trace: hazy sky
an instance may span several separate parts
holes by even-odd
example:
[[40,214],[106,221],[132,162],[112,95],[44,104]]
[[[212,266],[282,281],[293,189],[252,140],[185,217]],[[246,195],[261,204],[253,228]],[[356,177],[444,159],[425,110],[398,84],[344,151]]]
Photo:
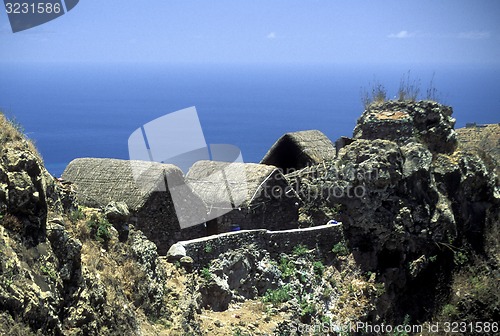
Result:
[[43,61],[110,62],[121,61],[144,62],[249,63],[331,63],[387,63],[402,62],[425,63],[432,62],[500,64],[500,1],[492,0],[392,1],[252,0],[243,1],[233,0],[196,1],[188,0],[107,1],[99,0],[80,0],[79,4],[67,14],[46,24],[18,33],[12,34],[4,9],[0,10],[0,61]]

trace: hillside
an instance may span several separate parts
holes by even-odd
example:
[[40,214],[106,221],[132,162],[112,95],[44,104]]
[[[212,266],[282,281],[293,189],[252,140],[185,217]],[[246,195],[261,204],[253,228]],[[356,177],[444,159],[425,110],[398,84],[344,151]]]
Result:
[[[464,150],[463,131],[455,132],[451,107],[428,101],[390,101],[370,104],[358,120],[353,137],[339,148],[334,158],[285,174],[286,182],[296,192],[298,211],[297,228],[284,231],[268,230],[264,222],[259,229],[225,233],[178,242],[171,247],[167,255],[159,255],[157,246],[140,230],[131,210],[118,198],[101,208],[83,207],[78,185],[55,179],[46,170],[33,144],[11,123],[0,114],[0,334],[11,335],[300,335],[395,334],[394,330],[377,331],[376,327],[401,325],[417,334],[445,334],[445,322],[462,321],[481,322],[493,331],[500,318],[500,280],[499,211],[500,196],[495,174],[476,152]],[[493,130],[478,143],[491,145],[491,153],[498,153],[490,139],[499,132]],[[455,335],[482,334],[474,323]]]

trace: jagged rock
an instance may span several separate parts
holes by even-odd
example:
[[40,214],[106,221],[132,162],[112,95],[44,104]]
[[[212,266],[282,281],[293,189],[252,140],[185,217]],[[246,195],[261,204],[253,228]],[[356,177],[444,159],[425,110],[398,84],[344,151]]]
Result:
[[406,101],[388,101],[383,103],[375,103],[368,106],[368,107],[359,119],[354,131],[354,138],[371,140],[380,139],[390,140],[402,144],[410,142],[422,142],[433,152],[451,153],[457,148],[457,138],[454,129],[455,119],[451,117],[452,112],[452,108],[435,102],[429,101],[410,102]]
[[130,215],[128,207],[125,202],[118,202],[112,201],[104,208],[104,213],[109,222],[113,224],[124,224],[128,222]]
[[35,244],[43,239],[45,235],[45,227],[48,210],[44,185],[46,176],[43,173],[43,169],[37,157],[27,150],[21,150],[9,148],[4,148],[0,161],[0,179],[3,180],[0,189],[0,207],[18,219],[22,226],[19,229]]
[[[423,293],[427,290],[419,284],[423,281],[438,283],[427,270],[428,258],[446,254],[441,248],[461,244],[470,244],[480,250],[485,223],[491,221],[491,210],[498,212],[498,200],[496,196],[495,181],[479,157],[473,154],[455,151],[457,143],[453,128],[454,120],[451,116],[451,108],[432,102],[391,102],[370,105],[359,120],[354,132],[355,141],[340,150],[338,160],[296,173],[301,197],[308,199],[321,198],[325,205],[342,211],[336,215],[344,224],[344,232],[355,257],[363,269],[380,272],[386,286],[385,302],[393,302],[379,309],[378,314],[388,313],[385,309],[396,309],[396,302],[405,302],[403,293]],[[323,216],[312,221],[324,221]]]
[[112,201],[104,208],[104,213],[107,219],[114,227],[118,232],[120,241],[123,242],[128,239],[129,230],[129,226],[128,222],[130,217],[130,213],[127,205],[123,202],[118,202]]
[[183,257],[179,260],[181,266],[185,268],[187,271],[191,271],[192,270],[194,265],[194,261],[191,257],[187,256]]
[[249,299],[264,295],[268,289],[276,289],[281,283],[281,275],[276,265],[272,263],[268,252],[257,249],[255,245],[250,245],[240,249],[229,251],[221,255],[211,263],[210,268],[211,279],[200,290],[202,297],[202,307],[209,307],[216,310],[226,310],[228,305],[232,300]]
[[231,291],[227,282],[217,276],[212,276],[210,280],[205,284],[201,287],[199,291],[201,294],[202,299],[201,306],[205,308],[209,308],[215,311],[224,311],[228,309],[229,305],[233,298],[233,295]]
[[59,261],[59,275],[63,281],[67,281],[74,280],[76,283],[79,279],[79,272],[81,268],[81,253],[82,243],[77,239],[70,237],[64,227],[53,220],[48,222],[47,231],[47,236],[56,255]]

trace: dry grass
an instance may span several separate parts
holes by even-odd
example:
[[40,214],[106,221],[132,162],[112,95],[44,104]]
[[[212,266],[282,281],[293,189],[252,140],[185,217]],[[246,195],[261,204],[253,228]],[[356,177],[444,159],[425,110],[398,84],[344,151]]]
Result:
[[37,157],[37,158],[43,164],[43,160],[35,145],[32,140],[28,139],[23,133],[22,127],[14,120],[9,120],[0,110],[0,151],[6,148],[11,148],[23,150],[27,150]]
[[22,141],[23,139],[22,133],[19,126],[8,119],[6,117],[3,113],[0,112],[0,145],[3,145],[8,142],[13,142]]
[[1,225],[10,230],[17,233],[21,233],[23,229],[23,225],[22,224],[17,217],[8,213],[4,215],[3,215],[1,219],[0,220]]

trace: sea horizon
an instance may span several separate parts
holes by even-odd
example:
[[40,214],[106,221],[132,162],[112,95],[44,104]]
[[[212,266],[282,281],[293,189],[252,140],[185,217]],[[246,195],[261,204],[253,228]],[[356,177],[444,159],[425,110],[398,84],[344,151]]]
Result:
[[81,157],[103,157],[128,159],[127,140],[132,132],[146,123],[164,115],[191,106],[196,106],[207,144],[231,144],[240,147],[245,162],[258,162],[277,139],[285,133],[318,128],[334,142],[339,136],[350,136],[358,118],[363,111],[362,92],[380,81],[386,88],[390,100],[396,95],[400,80],[410,70],[410,79],[420,81],[422,99],[431,81],[438,92],[438,101],[453,107],[457,129],[470,122],[483,123],[496,123],[500,114],[500,85],[496,80],[500,74],[500,69],[477,65],[412,65],[408,64],[352,66],[344,64],[289,64],[281,65],[215,64],[203,65],[199,64],[123,63],[89,63],[85,64],[63,63],[2,63],[0,73],[0,109],[10,118],[21,124],[28,137],[34,140],[50,173],[59,177],[69,161]]

